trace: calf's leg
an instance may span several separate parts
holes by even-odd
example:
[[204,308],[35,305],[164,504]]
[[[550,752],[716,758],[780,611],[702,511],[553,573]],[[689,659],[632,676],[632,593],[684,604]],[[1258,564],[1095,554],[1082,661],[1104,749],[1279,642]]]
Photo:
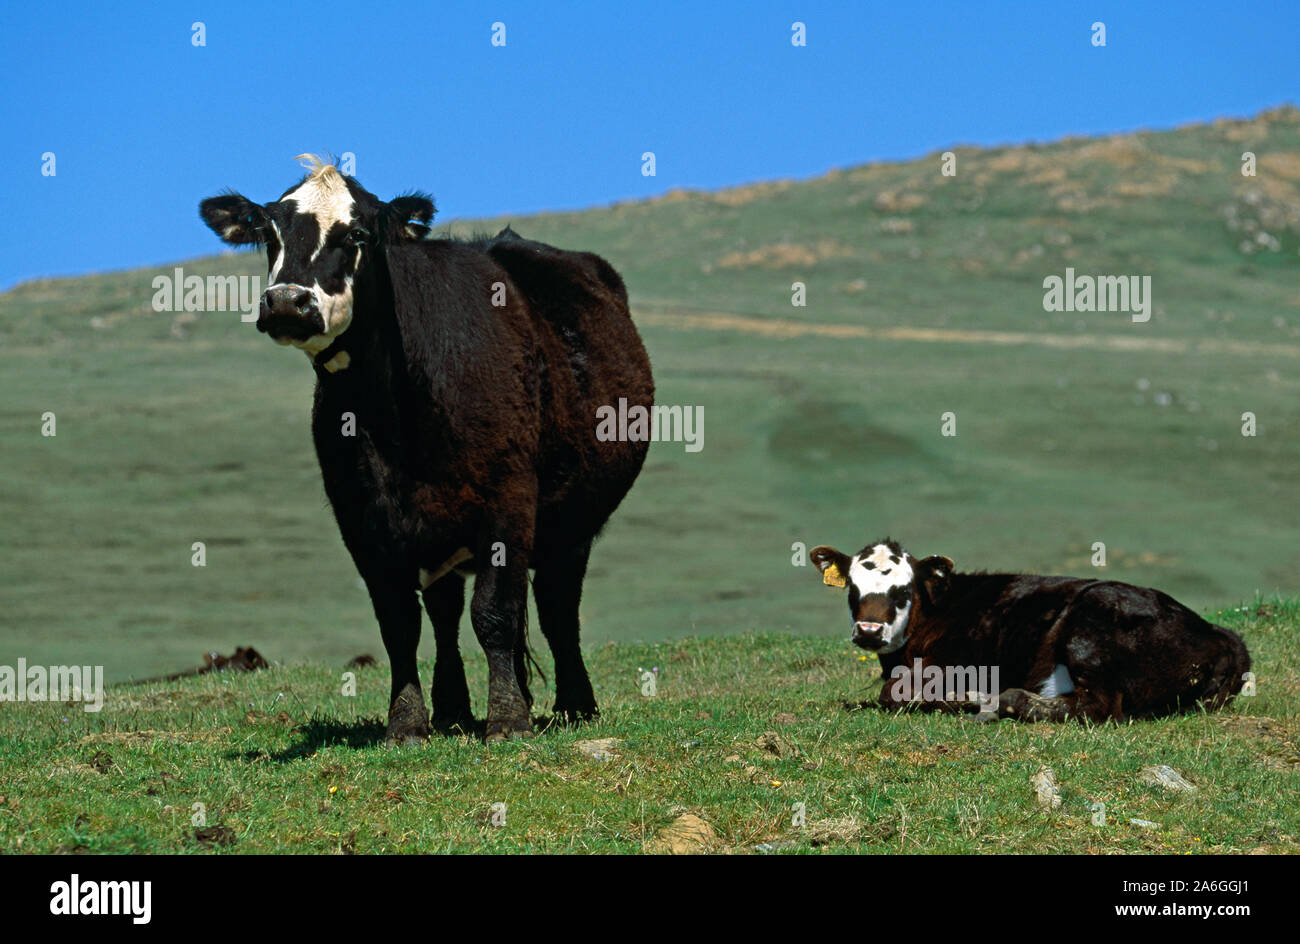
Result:
[[464,609],[465,580],[456,573],[449,573],[423,591],[423,598],[433,626],[436,645],[436,657],[432,681],[433,727],[444,730],[457,726],[467,731],[472,721],[470,699],[458,642],[459,623]]
[[418,677],[416,654],[421,628],[421,616],[418,601],[414,591],[414,575],[405,582],[390,574],[365,577],[390,664],[392,676],[386,743],[396,745],[422,742],[429,734],[428,718]]
[[569,722],[591,719],[598,714],[594,693],[582,658],[580,644],[579,606],[591,545],[589,541],[569,551],[554,555],[539,563],[534,578],[533,587],[541,628],[554,657],[556,694],[554,714]]
[[1045,697],[1024,689],[1014,688],[1002,691],[998,697],[997,713],[998,717],[1034,722],[1091,721],[1099,723],[1109,720],[1123,720],[1122,693],[1105,694],[1079,689],[1067,694],[1051,698]]

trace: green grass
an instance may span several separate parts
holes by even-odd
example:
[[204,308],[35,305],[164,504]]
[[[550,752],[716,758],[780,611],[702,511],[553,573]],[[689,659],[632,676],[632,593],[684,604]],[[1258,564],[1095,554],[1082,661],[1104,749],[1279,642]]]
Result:
[[[682,640],[651,646],[607,644],[588,652],[603,717],[577,729],[549,729],[531,741],[485,746],[478,737],[434,736],[426,746],[389,750],[382,745],[388,674],[383,667],[360,670],[356,697],[341,696],[342,671],[314,665],[114,689],[98,715],[56,703],[6,706],[0,726],[0,852],[638,852],[682,813],[700,817],[714,830],[711,851],[843,851],[961,853],[1042,852],[1292,852],[1300,850],[1300,716],[1297,712],[1299,603],[1272,599],[1211,616],[1243,632],[1254,654],[1259,693],[1222,711],[1127,725],[976,724],[956,717],[844,709],[878,690],[878,664],[836,640],[770,634]],[[1194,795],[1168,794],[1139,780],[1142,766],[1170,764],[1200,788]],[[1064,801],[1054,814],[1039,808],[1030,779],[1042,765],[1055,770]],[[617,737],[616,758],[599,762],[577,751],[577,740]],[[207,826],[228,830],[222,842],[200,841],[191,820],[194,803],[204,804]],[[485,686],[484,660],[469,646],[471,685],[480,713]],[[640,671],[658,668],[656,696],[640,694]],[[768,731],[778,734],[780,755],[754,743]],[[492,826],[488,814],[494,804],[505,803],[505,825]],[[806,805],[806,827],[791,826],[795,803]],[[1106,804],[1106,826],[1091,822],[1095,802]],[[1159,823],[1158,830],[1132,825],[1133,818]]]

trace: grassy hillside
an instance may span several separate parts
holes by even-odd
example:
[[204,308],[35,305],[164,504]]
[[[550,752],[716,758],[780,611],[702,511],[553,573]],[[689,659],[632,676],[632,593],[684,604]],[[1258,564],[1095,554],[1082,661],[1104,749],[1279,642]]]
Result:
[[[790,562],[792,542],[856,548],[889,532],[918,554],[946,553],[964,568],[1090,573],[1093,542],[1107,544],[1107,576],[1158,587],[1198,608],[1220,609],[1263,594],[1300,592],[1300,546],[1294,541],[1300,449],[1300,111],[1287,107],[1254,118],[1160,132],[990,150],[956,148],[957,176],[942,177],[939,157],[850,168],[813,180],[772,182],[715,193],[674,192],[654,201],[510,220],[523,235],[602,253],[625,275],[656,371],[661,403],[705,406],[704,451],[656,443],[643,476],[598,546],[583,605],[589,645],[754,632],[840,638],[844,602]],[[200,652],[252,643],[272,659],[337,664],[361,651],[381,651],[371,612],[324,502],[307,427],[312,376],[302,356],[276,347],[233,314],[176,315],[151,311],[155,269],[25,284],[0,296],[0,574],[0,661],[103,663],[116,680],[194,665]],[[1156,305],[1150,323],[1134,325],[1126,314],[1044,313],[1042,279],[1071,267],[1081,273],[1151,275]],[[261,256],[229,254],[185,262],[186,274],[265,274]],[[1258,177],[1239,174],[1244,150],[1258,155]],[[192,542],[207,543],[207,567],[190,566]],[[940,415],[957,413],[957,437],[940,436]],[[39,435],[43,412],[57,413],[57,437]],[[807,307],[790,305],[793,281],[807,283]],[[1239,434],[1244,411],[1258,416],[1257,437]],[[497,220],[451,225],[453,232],[497,228]],[[438,188],[413,167],[411,185]]]
[[[841,705],[878,692],[878,665],[835,639],[744,633],[724,639],[684,639],[652,646],[608,643],[591,652],[592,677],[605,714],[594,724],[488,748],[475,736],[434,737],[426,746],[387,751],[382,745],[388,681],[384,668],[360,669],[356,697],[341,696],[342,671],[319,665],[115,689],[98,715],[60,704],[9,705],[0,715],[0,852],[640,852],[1136,852],[1193,853],[1294,852],[1300,849],[1300,716],[1297,712],[1300,603],[1272,599],[1215,617],[1243,633],[1253,652],[1259,692],[1216,713],[1119,726],[979,724],[958,718],[847,710]],[[1143,767],[1172,766],[1196,791],[1178,793],[1143,780]],[[1053,771],[1061,802],[1054,811],[1042,807],[1031,779],[1045,766]],[[476,709],[482,712],[487,676],[481,654],[466,646]],[[641,670],[658,670],[654,698],[640,693]],[[803,804],[807,822],[794,826],[795,804]],[[1093,823],[1098,803],[1105,805],[1105,825]]]

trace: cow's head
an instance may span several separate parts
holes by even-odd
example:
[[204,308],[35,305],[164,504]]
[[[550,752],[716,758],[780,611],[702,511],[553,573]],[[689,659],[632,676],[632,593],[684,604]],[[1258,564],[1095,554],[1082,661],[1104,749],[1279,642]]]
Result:
[[199,215],[226,244],[266,246],[269,270],[268,287],[261,297],[257,328],[282,344],[291,344],[314,354],[326,349],[353,321],[354,283],[390,243],[424,238],[436,208],[426,195],[412,194],[383,203],[335,167],[309,154],[297,157],[310,172],[274,202],[260,205],[233,191],[202,201]]
[[860,647],[882,654],[895,652],[906,643],[910,623],[918,608],[936,603],[946,591],[954,564],[948,557],[932,556],[919,561],[891,539],[869,545],[850,557],[829,546],[817,546],[810,551],[810,559],[819,570],[826,585],[847,589],[852,626],[852,642]]

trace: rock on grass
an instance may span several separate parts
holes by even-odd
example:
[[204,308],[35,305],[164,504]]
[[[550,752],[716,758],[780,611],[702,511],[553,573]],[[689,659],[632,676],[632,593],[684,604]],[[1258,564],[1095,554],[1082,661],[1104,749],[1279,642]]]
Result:
[[583,755],[598,761],[605,762],[615,759],[619,756],[616,749],[621,742],[621,738],[610,738],[594,739],[577,741],[574,746]]
[[1139,777],[1142,782],[1161,786],[1171,792],[1195,793],[1199,789],[1187,780],[1175,769],[1166,765],[1155,765],[1142,768]]
[[1054,771],[1048,767],[1041,767],[1029,780],[1035,789],[1038,803],[1045,810],[1055,810],[1061,806],[1062,800]]

